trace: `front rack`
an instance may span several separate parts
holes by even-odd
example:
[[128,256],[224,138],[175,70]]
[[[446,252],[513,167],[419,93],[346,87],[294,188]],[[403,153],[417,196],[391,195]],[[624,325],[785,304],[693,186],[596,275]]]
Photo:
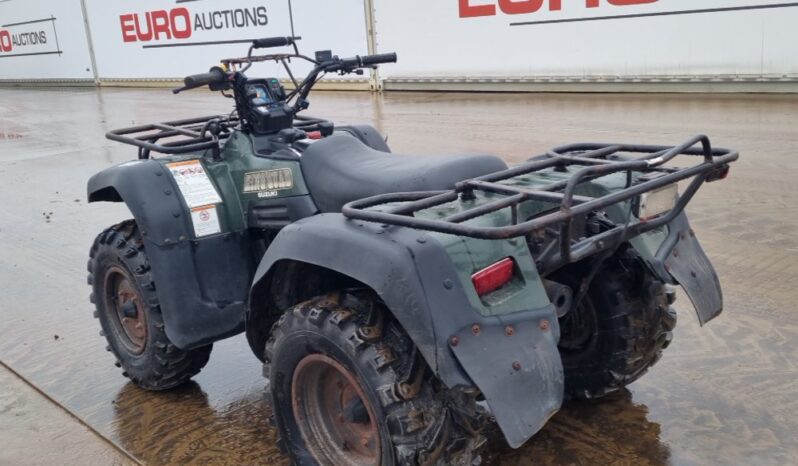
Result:
[[[668,223],[680,214],[704,182],[723,178],[728,172],[728,164],[737,160],[739,155],[736,151],[713,148],[707,136],[698,135],[677,146],[580,143],[559,147],[516,167],[460,182],[450,191],[398,193],[379,195],[351,202],[343,207],[342,212],[348,218],[474,238],[494,240],[542,234],[546,228],[560,226],[559,263],[571,263]],[[599,211],[612,205],[631,200],[642,194],[690,178],[694,178],[670,211],[654,219],[614,228],[595,236],[577,241],[573,238],[572,224],[575,217]],[[633,185],[629,182],[625,189],[597,198],[574,195],[578,186],[594,179],[625,171],[629,181],[633,173],[659,173],[657,177]],[[461,199],[473,199],[476,190],[505,196],[441,219],[417,218],[415,213]],[[502,181],[552,168],[563,169],[569,166],[584,166],[567,179],[536,188],[503,184]],[[559,203],[559,209],[522,222],[518,217],[519,204],[531,200]],[[469,225],[466,221],[507,208],[511,209],[510,224],[492,227]],[[680,155],[703,157],[702,162],[687,168],[670,168],[663,166]],[[381,205],[385,210],[372,210]],[[632,159],[626,154],[639,156]]]
[[[239,118],[232,116],[223,116],[215,115],[160,123],[156,123],[120,129],[110,131],[105,135],[108,139],[138,147],[138,159],[149,159],[152,152],[171,155],[202,152],[210,149],[214,151],[214,156],[218,156],[222,142],[230,137],[233,130],[239,125]],[[326,123],[326,120],[310,117],[296,116],[294,120],[294,127],[306,131],[313,131],[318,130],[321,123]]]
[[231,133],[231,128],[237,124],[238,119],[217,115],[150,124],[113,130],[105,134],[108,139],[138,147],[138,159],[149,159],[152,151],[164,154],[179,154],[201,152],[209,149],[218,150],[220,146],[220,141],[227,139]]

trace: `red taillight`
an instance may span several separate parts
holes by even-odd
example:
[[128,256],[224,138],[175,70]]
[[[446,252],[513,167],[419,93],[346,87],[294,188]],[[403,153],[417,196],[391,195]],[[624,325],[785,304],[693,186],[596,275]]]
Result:
[[514,271],[514,262],[512,258],[506,258],[487,267],[477,272],[472,275],[472,282],[477,293],[480,297],[497,290],[501,288],[511,281]]
[[309,131],[311,132],[307,132],[307,137],[312,140],[318,140],[322,139],[322,135],[320,131]]
[[709,182],[724,180],[729,176],[730,172],[730,165],[726,165],[719,167],[712,172],[711,172],[706,181]]

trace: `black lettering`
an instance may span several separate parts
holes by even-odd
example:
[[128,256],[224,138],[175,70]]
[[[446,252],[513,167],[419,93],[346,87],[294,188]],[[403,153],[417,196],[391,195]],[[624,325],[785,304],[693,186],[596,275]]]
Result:
[[[213,27],[217,29],[222,29],[223,26],[221,22],[221,16],[222,16],[221,12],[217,11],[216,11],[212,13],[213,25]],[[217,19],[218,17],[220,22],[219,22],[217,26]]]
[[237,9],[233,11],[233,15],[234,23],[236,27],[246,27],[247,25],[245,16],[244,11],[240,9]]
[[244,10],[244,11],[246,18],[246,25],[249,26],[256,25],[257,21],[256,17],[257,17],[255,8],[251,8],[253,9],[248,9]]
[[265,7],[263,6],[259,6],[256,11],[259,20],[258,23],[259,26],[263,26],[268,25],[268,20],[267,11]]
[[231,11],[229,10],[225,10],[221,13],[224,15],[225,21],[225,28],[228,29],[230,28],[230,19]]
[[197,13],[194,17],[194,30],[204,30],[202,19],[202,15]]

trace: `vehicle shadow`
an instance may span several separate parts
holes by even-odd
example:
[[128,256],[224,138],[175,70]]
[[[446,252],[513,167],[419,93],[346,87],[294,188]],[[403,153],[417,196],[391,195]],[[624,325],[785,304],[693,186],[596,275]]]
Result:
[[597,401],[576,401],[566,403],[560,412],[551,419],[544,429],[518,450],[513,451],[499,440],[492,440],[486,464],[506,466],[607,464],[669,465],[671,456],[668,446],[660,441],[661,425],[648,420],[648,406],[633,402],[631,392],[623,390]]

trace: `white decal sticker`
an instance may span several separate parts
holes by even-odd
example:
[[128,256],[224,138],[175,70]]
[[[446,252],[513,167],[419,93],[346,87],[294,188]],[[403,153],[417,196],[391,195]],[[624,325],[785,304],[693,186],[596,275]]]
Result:
[[193,208],[212,204],[217,204],[223,202],[207,175],[204,168],[199,160],[190,160],[188,161],[178,162],[166,164],[172,174],[184,199],[189,208]]
[[195,236],[198,238],[214,234],[221,233],[221,228],[217,212],[216,206],[210,205],[194,208],[191,211],[191,215],[195,233]]
[[279,193],[276,191],[264,191],[258,193],[258,198],[272,198],[277,197]]

